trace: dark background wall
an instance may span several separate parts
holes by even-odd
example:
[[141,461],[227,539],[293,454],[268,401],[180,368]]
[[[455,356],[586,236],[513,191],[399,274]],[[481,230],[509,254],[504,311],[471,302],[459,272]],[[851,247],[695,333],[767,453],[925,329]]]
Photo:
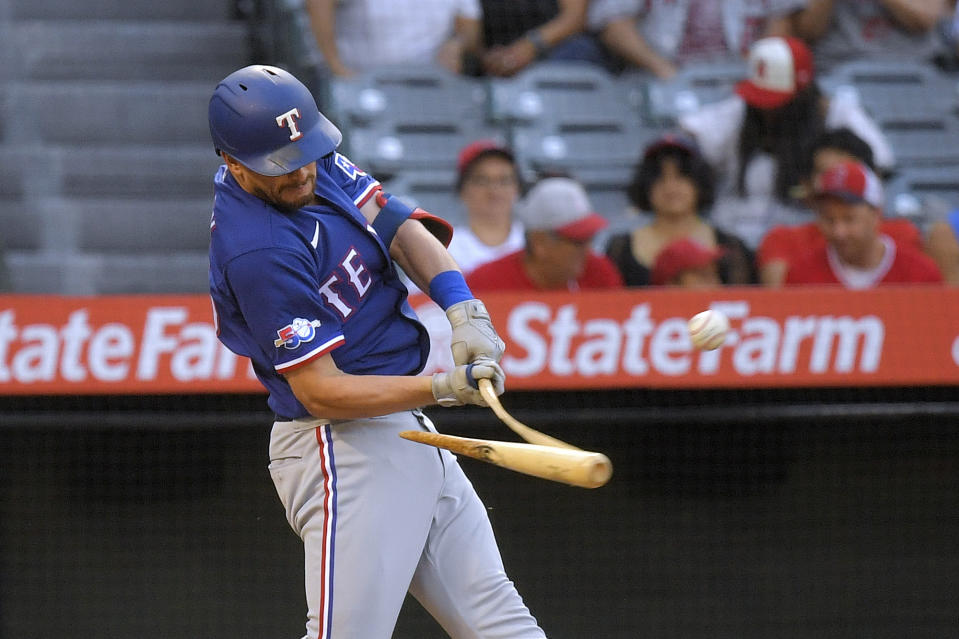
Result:
[[[488,507],[509,573],[551,638],[949,637],[959,631],[959,432],[952,389],[908,391],[864,391],[771,393],[611,393],[511,394],[503,399],[520,419],[582,446],[606,451],[616,467],[612,483],[593,491],[553,484],[466,459],[461,461]],[[249,639],[302,636],[305,609],[299,541],[288,528],[265,467],[269,422],[261,396],[246,397],[21,399],[0,401],[0,637],[128,638],[138,636]],[[513,435],[482,408],[431,412],[441,431],[514,440]],[[446,636],[415,602],[408,601],[394,636],[425,639]]]

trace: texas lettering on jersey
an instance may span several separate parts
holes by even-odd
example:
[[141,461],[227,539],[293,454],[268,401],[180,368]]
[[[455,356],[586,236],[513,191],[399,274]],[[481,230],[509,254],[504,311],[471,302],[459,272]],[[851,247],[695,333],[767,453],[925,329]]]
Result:
[[[318,290],[326,304],[344,320],[352,315],[371,287],[373,280],[372,276],[356,248],[351,247],[332,274],[322,283]],[[316,334],[315,329],[321,327],[321,321],[314,319],[297,318],[276,331],[278,337],[274,341],[275,347],[294,350],[302,344],[311,342]]]

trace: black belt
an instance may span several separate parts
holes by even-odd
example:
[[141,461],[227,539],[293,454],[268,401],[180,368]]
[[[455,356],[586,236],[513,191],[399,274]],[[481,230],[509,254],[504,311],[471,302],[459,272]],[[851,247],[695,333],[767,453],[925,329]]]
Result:
[[295,418],[291,417],[284,416],[276,413],[274,413],[274,421],[279,422],[289,422],[294,421]]

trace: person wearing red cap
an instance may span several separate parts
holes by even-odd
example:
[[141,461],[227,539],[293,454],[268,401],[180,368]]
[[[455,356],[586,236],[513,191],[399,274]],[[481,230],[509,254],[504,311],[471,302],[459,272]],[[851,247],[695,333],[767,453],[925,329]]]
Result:
[[898,245],[888,236],[879,231],[883,198],[882,188],[876,175],[862,163],[846,160],[835,165],[817,177],[813,189],[818,224],[826,240],[825,246],[812,248],[789,268],[786,278],[786,285],[809,284],[839,284],[849,289],[864,289],[886,284],[917,283],[942,283],[939,269],[930,257],[905,245]]
[[493,140],[481,139],[466,145],[458,156],[456,189],[466,213],[466,224],[455,227],[449,251],[465,274],[480,265],[521,249],[524,245],[522,224],[514,217],[513,210],[520,195],[521,180],[514,156],[508,148]]
[[738,58],[746,53],[751,43],[762,36],[789,32],[792,17],[805,7],[807,0],[742,0],[735,2],[719,2],[715,0],[592,0],[588,17],[589,28],[598,33],[603,44],[629,66],[647,70],[664,79],[672,78],[683,64],[701,60]]
[[712,169],[699,153],[694,141],[681,135],[667,134],[647,146],[627,188],[627,195],[631,203],[639,212],[652,214],[652,219],[648,223],[637,226],[628,232],[611,235],[606,246],[606,254],[619,269],[627,286],[643,286],[651,283],[651,271],[655,258],[665,246],[679,239],[690,238],[707,248],[723,247],[723,257],[719,264],[720,279],[723,283],[740,285],[753,284],[757,281],[753,255],[741,239],[714,226],[707,220],[714,198],[714,178]]
[[687,288],[702,288],[717,287],[722,285],[719,273],[718,262],[724,252],[720,247],[708,248],[689,238],[681,238],[667,245],[658,255],[654,263],[651,275],[651,284],[658,286],[679,286]]
[[525,248],[478,267],[467,276],[467,285],[474,291],[507,290],[576,290],[622,287],[622,279],[617,269],[606,257],[592,252],[590,245],[597,233],[607,226],[607,220],[593,210],[583,186],[571,179],[562,177],[552,177],[541,180],[533,187],[517,208],[526,230]]
[[868,115],[855,97],[842,92],[828,97],[822,94],[816,82],[812,54],[801,40],[791,37],[772,37],[759,40],[750,49],[747,78],[737,84],[734,96],[680,117],[680,126],[697,140],[704,156],[716,170],[719,178],[718,199],[712,217],[718,225],[742,237],[753,249],[768,229],[775,224],[800,223],[806,215],[805,208],[793,195],[801,184],[800,168],[812,142],[822,131],[846,127],[868,143],[872,150],[876,164],[882,170],[890,169],[894,162],[891,147],[876,123]]
[[[826,245],[826,240],[815,220],[799,225],[777,225],[771,228],[762,239],[756,254],[760,281],[764,286],[777,287],[782,285],[790,264],[813,247]],[[811,151],[803,165],[803,196],[811,211],[815,202],[808,199],[812,194],[816,177],[838,163],[850,160],[859,161],[874,171],[872,151],[868,145],[848,129],[843,128],[824,132],[813,142]],[[901,217],[882,218],[879,230],[893,239],[897,245],[904,245],[916,249],[922,249],[922,238],[920,230],[912,221]]]

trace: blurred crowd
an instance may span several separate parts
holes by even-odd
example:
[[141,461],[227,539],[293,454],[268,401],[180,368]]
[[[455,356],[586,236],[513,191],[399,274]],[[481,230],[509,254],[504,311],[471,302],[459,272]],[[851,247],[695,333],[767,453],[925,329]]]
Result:
[[477,140],[460,151],[455,188],[466,213],[466,224],[457,229],[450,249],[475,289],[572,290],[629,286],[677,286],[838,284],[853,289],[903,282],[944,282],[959,286],[959,210],[921,230],[909,220],[884,215],[883,181],[897,165],[892,146],[861,103],[845,94],[824,92],[817,80],[822,73],[850,60],[914,60],[954,71],[959,54],[959,10],[948,0],[493,0],[306,0],[310,24],[329,74],[346,78],[386,64],[437,64],[464,75],[505,77],[545,60],[581,60],[615,73],[638,71],[667,81],[696,60],[744,59],[746,72],[730,97],[682,114],[675,129],[636,153],[636,166],[626,194],[635,214],[633,228],[609,230],[581,184],[567,174],[546,175],[526,185],[511,148],[492,140]]
[[662,78],[671,78],[684,63],[730,55],[746,55],[754,42],[766,36],[796,36],[811,46],[820,72],[854,58],[883,58],[948,61],[956,57],[956,41],[952,26],[956,3],[952,0],[739,0],[724,2],[702,0],[304,0],[316,42],[331,74],[347,76],[383,65],[437,63],[455,72],[477,75],[510,76],[538,60],[583,60],[617,71],[632,67],[647,70]]

